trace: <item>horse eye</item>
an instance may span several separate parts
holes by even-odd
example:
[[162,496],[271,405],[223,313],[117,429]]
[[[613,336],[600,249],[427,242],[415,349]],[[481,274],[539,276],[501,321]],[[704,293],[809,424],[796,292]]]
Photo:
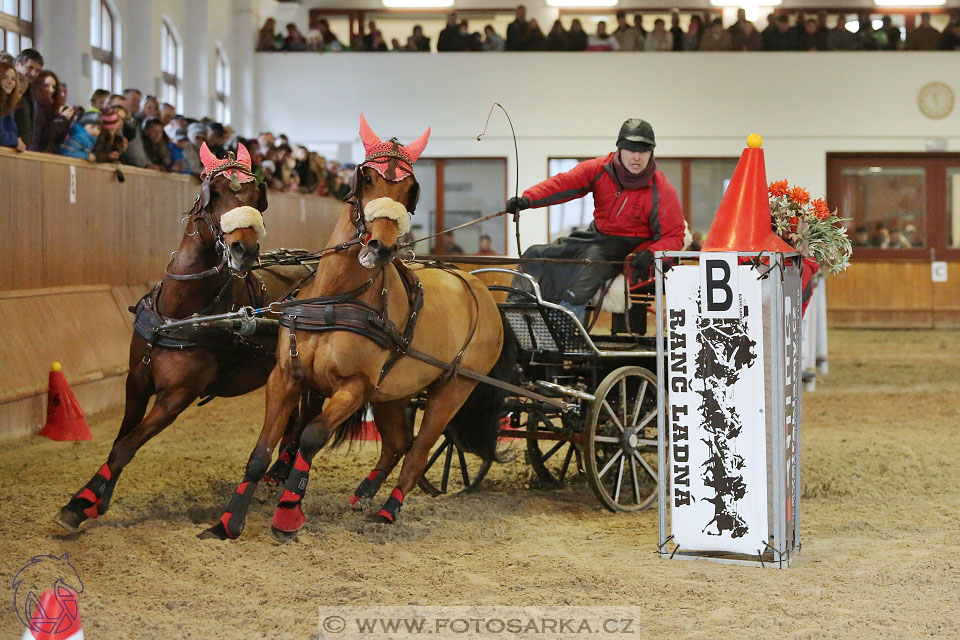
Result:
[[364,183],[367,185],[372,185],[372,179],[369,175],[365,174],[364,175]]
[[216,199],[221,197],[221,194],[216,190],[212,190],[211,189],[210,194],[211,199]]

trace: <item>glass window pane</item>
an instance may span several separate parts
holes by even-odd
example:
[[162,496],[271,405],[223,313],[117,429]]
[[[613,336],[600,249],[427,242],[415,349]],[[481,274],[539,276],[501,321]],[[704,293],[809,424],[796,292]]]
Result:
[[[410,240],[426,237],[435,233],[436,215],[436,161],[432,159],[419,159],[416,163],[415,171],[417,180],[420,186],[420,197],[416,209],[416,213],[411,219],[411,225]],[[419,253],[427,253],[433,245],[432,239],[414,246],[414,250]]]
[[95,90],[102,87],[101,79],[102,75],[102,63],[97,60],[92,60],[92,73],[93,89]]
[[697,159],[691,161],[689,213],[690,229],[695,243],[702,243],[711,225],[731,177],[738,163],[738,159]]
[[947,198],[946,208],[948,221],[947,228],[947,246],[954,248],[960,248],[960,167],[948,167],[946,170],[946,178],[947,184],[946,188]]
[[22,20],[28,21],[32,21],[32,4],[33,0],[20,0],[20,16]]
[[102,25],[101,48],[112,52],[113,48],[113,40],[112,33],[113,29],[112,20],[105,8],[102,19]]
[[[502,210],[506,188],[505,160],[499,159],[477,159],[473,160],[446,160],[444,168],[444,227],[448,229],[479,218],[491,213]],[[455,237],[448,233],[444,240],[436,239],[433,244],[449,253],[505,255],[505,219],[501,217],[468,227],[456,232]],[[484,246],[481,251],[481,238]]]
[[100,0],[91,0],[90,36],[91,46],[96,47],[100,47]]
[[853,219],[848,223],[848,231],[854,247],[864,247],[888,249],[924,247],[926,243],[927,233],[926,173],[923,167],[864,166],[841,169],[840,191],[841,201],[829,205],[838,207],[841,215]]
[[6,44],[5,48],[7,52],[14,56],[18,55],[20,51],[19,42],[19,37],[16,32],[8,31],[6,33]]
[[33,44],[32,42],[32,38],[25,36],[21,36],[20,41],[20,45],[23,49],[32,48]]
[[[592,193],[588,193],[584,197],[548,207],[549,228],[548,237],[550,241],[568,235],[575,230],[582,230],[589,226],[593,219],[594,206]],[[556,175],[573,169],[581,160],[573,158],[553,158],[548,161],[548,174],[551,178]]]
[[18,16],[18,0],[3,0],[2,7],[3,12],[14,16]]

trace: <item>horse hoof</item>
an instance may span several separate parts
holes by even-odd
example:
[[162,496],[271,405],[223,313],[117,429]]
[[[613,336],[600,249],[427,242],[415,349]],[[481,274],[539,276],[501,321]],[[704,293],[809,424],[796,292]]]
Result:
[[287,532],[279,529],[272,525],[271,526],[271,535],[276,541],[282,544],[292,540],[297,542],[298,531]]
[[267,485],[276,486],[282,483],[278,478],[271,476],[267,475],[262,478],[262,482]]
[[391,525],[395,523],[394,520],[380,513],[371,515],[367,519],[368,521],[374,523]]
[[81,514],[63,507],[57,516],[53,518],[54,522],[68,531],[75,534],[80,532],[80,526],[87,518]]
[[225,540],[229,538],[223,524],[218,522],[216,525],[212,526],[200,533],[197,537],[200,539],[210,539]]

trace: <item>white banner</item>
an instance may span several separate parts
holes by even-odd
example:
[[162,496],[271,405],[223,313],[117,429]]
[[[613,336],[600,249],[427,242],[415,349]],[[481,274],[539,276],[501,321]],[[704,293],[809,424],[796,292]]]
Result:
[[748,266],[736,267],[738,296],[735,318],[713,319],[702,317],[701,276],[699,266],[679,266],[666,274],[666,314],[669,356],[667,365],[668,393],[667,422],[669,426],[671,493],[671,533],[681,550],[733,552],[754,555],[764,550],[768,540],[766,453],[766,437],[764,411],[763,330],[761,285],[756,272]]

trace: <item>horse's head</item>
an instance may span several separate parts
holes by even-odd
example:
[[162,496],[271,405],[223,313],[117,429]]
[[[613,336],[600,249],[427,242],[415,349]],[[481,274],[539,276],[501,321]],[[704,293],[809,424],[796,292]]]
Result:
[[201,190],[192,214],[205,220],[220,251],[224,253],[229,267],[235,271],[247,271],[258,262],[260,248],[259,242],[266,234],[262,213],[267,207],[266,184],[258,184],[251,170],[250,156],[243,144],[239,145],[237,158],[217,159],[204,143],[199,151],[204,167]]
[[354,200],[355,223],[363,237],[363,246],[358,257],[363,267],[374,268],[388,264],[398,253],[398,238],[410,230],[410,215],[414,212],[419,196],[419,186],[413,173],[413,164],[423,151],[430,135],[430,128],[410,145],[404,146],[399,144],[395,138],[385,143],[371,130],[362,115],[360,133],[366,152],[366,159],[355,171],[350,197]]

